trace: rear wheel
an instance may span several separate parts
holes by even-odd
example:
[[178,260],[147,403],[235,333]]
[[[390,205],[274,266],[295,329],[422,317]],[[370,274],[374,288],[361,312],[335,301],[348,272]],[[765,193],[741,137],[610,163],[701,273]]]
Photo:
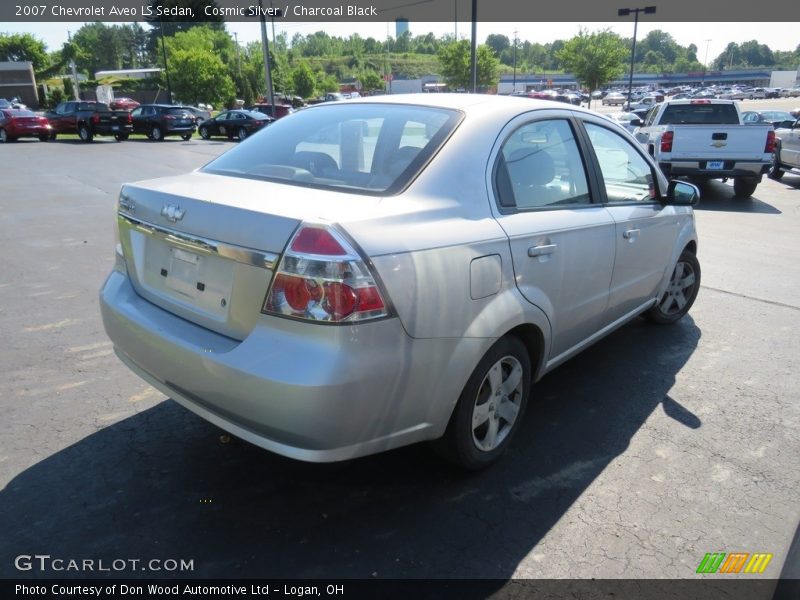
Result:
[[92,133],[86,124],[81,124],[78,128],[78,134],[81,140],[87,143],[93,141],[93,135]]
[[57,138],[57,134],[56,132],[52,132],[51,134],[50,132],[49,139],[51,141],[55,141]]
[[452,415],[444,436],[436,442],[436,448],[446,459],[465,469],[476,470],[486,467],[501,457],[506,450],[522,419],[529,395],[531,381],[531,362],[527,349],[517,337],[507,336],[497,341],[482,358],[467,382]]
[[243,127],[238,128],[238,134],[237,136],[241,142],[243,140],[248,136],[247,130]]
[[750,197],[756,190],[758,183],[757,181],[740,178],[736,178],[734,181],[734,193],[735,197],[744,198]]
[[155,127],[154,125],[150,133],[151,140],[152,139],[156,141],[163,141],[163,133],[160,127],[156,125]]
[[694,253],[684,249],[675,266],[666,290],[656,305],[643,315],[649,320],[658,324],[672,324],[677,322],[689,311],[695,300],[700,287],[700,265]]
[[0,129],[0,143],[6,143],[10,141],[9,137],[5,129],[1,128]]

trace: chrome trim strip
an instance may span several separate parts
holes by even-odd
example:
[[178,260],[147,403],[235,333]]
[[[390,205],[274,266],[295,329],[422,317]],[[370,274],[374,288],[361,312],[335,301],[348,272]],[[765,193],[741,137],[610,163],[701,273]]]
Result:
[[117,216],[120,223],[148,235],[157,237],[173,245],[185,247],[191,250],[224,257],[243,264],[274,270],[279,259],[279,255],[216,241],[197,236],[191,235],[134,218],[120,211]]

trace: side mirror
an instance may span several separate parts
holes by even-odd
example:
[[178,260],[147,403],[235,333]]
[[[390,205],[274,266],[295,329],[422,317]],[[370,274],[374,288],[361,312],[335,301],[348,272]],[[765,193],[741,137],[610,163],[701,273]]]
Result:
[[683,181],[675,180],[670,180],[668,187],[666,204],[680,206],[694,206],[700,201],[700,190],[694,185]]
[[642,126],[642,121],[639,119],[633,119],[629,122],[631,126],[640,127]]

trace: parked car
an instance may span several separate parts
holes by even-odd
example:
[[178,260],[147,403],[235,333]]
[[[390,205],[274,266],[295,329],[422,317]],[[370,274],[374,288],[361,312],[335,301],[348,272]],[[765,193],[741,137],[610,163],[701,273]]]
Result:
[[214,117],[203,122],[198,129],[200,135],[204,140],[214,136],[224,136],[230,139],[236,137],[241,141],[275,120],[264,113],[246,110],[232,110],[225,111]]
[[793,116],[788,111],[766,110],[760,110],[758,111],[746,111],[742,113],[742,122],[745,124],[760,124],[767,123],[776,128],[783,122],[793,120]]
[[650,156],[627,134],[604,117],[582,108],[510,97],[449,94],[407,95],[313,106],[271,127],[190,174],[123,185],[117,205],[117,260],[99,294],[103,323],[119,358],[138,375],[183,406],[241,438],[283,455],[316,463],[345,460],[435,438],[442,453],[467,469],[483,468],[500,457],[518,431],[533,382],[619,326],[643,314],[659,324],[677,323],[691,307],[701,283],[692,205],[698,200],[697,188],[684,182],[668,182]]
[[0,143],[12,142],[22,137],[36,137],[41,141],[47,141],[51,133],[51,127],[47,119],[31,111],[24,110],[0,109]]
[[781,88],[766,88],[764,89],[765,93],[765,98],[770,99],[775,99],[780,97]]
[[630,112],[623,112],[621,113],[615,113],[606,115],[611,119],[623,127],[630,132],[632,132],[642,125],[642,120],[640,115]]
[[211,118],[211,111],[200,107],[192,106],[181,105],[180,107],[188,111],[194,118],[194,123],[198,126],[206,120]]
[[188,141],[196,130],[194,115],[184,107],[172,105],[148,104],[139,106],[130,113],[132,119],[133,133],[145,134],[150,140],[161,141],[168,136],[180,136],[183,140]]
[[772,164],[768,176],[773,179],[780,180],[786,171],[796,174],[800,174],[800,119],[783,122],[777,127],[775,132],[776,136],[776,146]]
[[285,104],[275,104],[275,111],[273,115],[273,108],[272,104],[264,103],[260,103],[248,107],[247,110],[263,113],[264,114],[279,119],[294,113],[295,111],[293,106]]
[[9,101],[5,98],[0,98],[0,109],[28,110],[28,107],[17,98],[16,97]]
[[751,89],[747,91],[747,98],[752,100],[753,99],[767,99],[767,93],[765,89],[760,87],[756,87]]
[[130,113],[126,111],[111,111],[107,104],[91,101],[68,101],[57,104],[56,109],[44,114],[51,126],[50,140],[55,140],[59,134],[77,133],[81,140],[85,142],[92,142],[95,136],[102,135],[111,135],[119,142],[127,139],[132,130],[132,125]]
[[622,94],[618,92],[609,92],[606,96],[602,98],[602,105],[623,105],[627,101],[626,97]]
[[127,97],[121,97],[111,100],[108,105],[110,109],[115,110],[132,110],[140,106],[140,103],[137,101]]
[[717,98],[722,99],[738,100],[742,100],[748,98],[748,93],[742,90],[738,89],[732,89],[721,92],[717,96]]

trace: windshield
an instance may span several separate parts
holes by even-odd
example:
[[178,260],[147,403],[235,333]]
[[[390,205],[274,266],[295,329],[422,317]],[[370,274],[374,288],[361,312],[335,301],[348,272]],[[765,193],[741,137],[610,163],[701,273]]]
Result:
[[203,170],[212,173],[284,182],[295,185],[362,191],[367,193],[390,194],[399,192],[414,178],[447,138],[460,121],[461,113],[453,110],[395,104],[345,104],[322,105],[298,112],[290,119],[280,119],[246,143],[239,145],[207,165]]

